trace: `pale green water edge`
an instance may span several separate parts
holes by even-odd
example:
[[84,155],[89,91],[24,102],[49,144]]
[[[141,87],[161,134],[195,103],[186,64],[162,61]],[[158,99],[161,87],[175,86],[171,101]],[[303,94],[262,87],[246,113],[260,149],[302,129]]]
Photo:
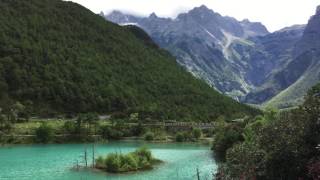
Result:
[[[201,179],[212,179],[212,173],[216,171],[217,165],[212,157],[212,153],[209,146],[193,144],[157,144],[138,142],[113,142],[109,143],[96,145],[96,155],[104,155],[113,152],[118,152],[125,153],[130,152],[143,145],[151,149],[155,157],[166,162],[158,166],[153,170],[131,174],[121,175],[113,175],[104,173],[88,172],[76,172],[71,170],[76,161],[81,159],[85,147],[91,147],[91,145],[79,144],[57,145],[30,145],[18,146],[0,147],[0,179],[3,180],[11,179],[16,180],[106,180],[170,180],[192,180],[196,179],[196,168],[199,167]],[[91,149],[89,149],[89,158],[91,158]]]

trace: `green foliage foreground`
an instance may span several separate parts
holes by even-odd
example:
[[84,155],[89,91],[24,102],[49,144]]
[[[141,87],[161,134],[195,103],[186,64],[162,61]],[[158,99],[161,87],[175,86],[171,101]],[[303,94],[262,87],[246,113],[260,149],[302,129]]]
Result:
[[104,170],[108,172],[115,173],[122,173],[134,171],[145,170],[152,169],[154,165],[160,163],[161,161],[153,157],[151,151],[144,147],[142,147],[133,152],[127,154],[115,153],[108,154],[105,158],[101,156],[96,160],[96,168]]
[[239,139],[235,138],[234,133],[225,132],[225,137],[222,132],[215,137],[218,144],[214,145],[214,149],[224,143],[221,149],[225,153],[224,162],[220,166],[216,178],[217,180],[235,179],[290,180],[303,179],[320,179],[320,84],[311,89],[305,98],[305,103],[297,109],[276,114],[274,111],[269,111],[263,116],[257,117],[255,121],[251,122],[243,123],[243,128],[236,134],[242,133],[243,138]]

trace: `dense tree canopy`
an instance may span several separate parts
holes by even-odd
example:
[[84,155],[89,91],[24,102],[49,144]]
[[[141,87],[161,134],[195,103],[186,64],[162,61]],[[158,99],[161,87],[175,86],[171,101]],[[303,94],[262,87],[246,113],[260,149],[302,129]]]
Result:
[[217,179],[261,179],[265,180],[290,179],[319,179],[320,175],[320,83],[309,91],[305,99],[305,103],[297,109],[281,112],[276,117],[273,111],[268,113],[263,117],[259,117],[253,122],[247,124],[243,134],[245,141],[234,143],[226,152],[226,161],[221,165],[217,174]]
[[141,116],[161,119],[206,120],[215,119],[219,114],[227,117],[258,113],[254,109],[236,102],[231,99],[221,95],[203,82],[196,79],[176,64],[175,59],[166,52],[158,48],[145,38],[145,34],[138,29],[126,28],[107,22],[101,17],[75,3],[56,0],[1,0],[0,6],[0,106],[5,110],[8,105],[19,101],[24,105],[33,106],[33,112],[44,114],[93,112],[104,113],[120,112],[127,114],[138,111]]

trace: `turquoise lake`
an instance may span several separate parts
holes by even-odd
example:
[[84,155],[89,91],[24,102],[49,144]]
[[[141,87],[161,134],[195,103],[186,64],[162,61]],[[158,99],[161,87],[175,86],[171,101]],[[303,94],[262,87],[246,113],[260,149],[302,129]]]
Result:
[[[105,155],[112,152],[118,152],[125,153],[133,151],[137,148],[143,146],[149,147],[155,157],[164,161],[164,163],[149,171],[120,175],[110,174],[99,172],[82,171],[80,172],[72,170],[77,161],[83,160],[84,148],[88,148],[89,159],[90,159],[92,150],[92,145],[86,144],[48,145],[29,145],[0,147],[0,180],[10,179],[19,180],[107,180],[182,180],[192,180],[196,179],[196,169],[199,167],[201,179],[206,180],[212,180],[212,175],[216,170],[217,166],[212,156],[209,145],[189,144],[158,144],[139,142],[111,142],[109,143],[96,145],[96,156],[101,155]],[[89,165],[93,162],[89,160]]]

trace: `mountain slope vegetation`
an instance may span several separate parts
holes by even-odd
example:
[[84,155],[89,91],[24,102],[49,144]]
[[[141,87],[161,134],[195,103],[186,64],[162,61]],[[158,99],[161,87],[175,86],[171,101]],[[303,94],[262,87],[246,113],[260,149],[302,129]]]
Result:
[[69,113],[73,114],[83,112],[120,113],[126,115],[135,112],[146,118],[189,120],[212,120],[221,115],[229,117],[257,113],[258,111],[249,107],[236,102],[231,99],[220,94],[201,81],[197,79],[176,64],[175,59],[165,51],[153,46],[145,45],[150,42],[141,31],[128,29],[106,21],[101,17],[75,3],[56,0],[5,0],[0,2],[0,107],[5,111],[10,111],[10,105],[18,101],[32,108],[33,112],[44,115],[52,115],[62,113]]

